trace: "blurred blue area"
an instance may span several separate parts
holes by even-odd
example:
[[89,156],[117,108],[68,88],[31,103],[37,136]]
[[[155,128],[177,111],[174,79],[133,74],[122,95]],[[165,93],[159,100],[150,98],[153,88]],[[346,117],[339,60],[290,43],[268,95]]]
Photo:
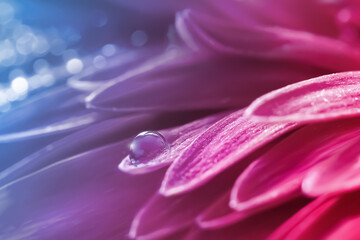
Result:
[[90,1],[80,0],[76,1],[64,0],[60,1],[44,0],[23,1],[17,0],[0,0],[0,114],[9,111],[14,106],[28,97],[53,86],[64,83],[69,76],[79,73],[85,68],[91,64],[97,68],[102,68],[106,66],[106,59],[125,48],[139,48],[164,43],[167,29],[172,21],[171,17],[149,15],[138,13],[134,10],[105,1]]

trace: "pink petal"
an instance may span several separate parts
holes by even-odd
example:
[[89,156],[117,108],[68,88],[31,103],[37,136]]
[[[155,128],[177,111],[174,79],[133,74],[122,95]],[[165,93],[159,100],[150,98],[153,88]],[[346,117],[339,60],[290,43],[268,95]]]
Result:
[[249,107],[245,113],[246,116],[250,116],[265,121],[279,121],[308,122],[321,121],[346,117],[355,116],[360,115],[360,103],[359,99],[360,95],[359,89],[360,83],[360,72],[346,72],[328,75],[293,84],[269,93],[255,100]]
[[332,240],[343,239],[358,239],[360,232],[359,228],[360,220],[360,212],[358,205],[360,198],[359,192],[354,192],[352,193],[331,198],[327,197],[319,198],[307,206],[293,217],[286,222],[269,238],[275,240],[286,239],[292,239],[297,240],[304,239],[328,239]]
[[349,138],[352,137],[341,150],[333,154],[328,161],[319,164],[309,171],[304,180],[302,186],[303,192],[311,196],[317,196],[327,194],[342,193],[358,189],[360,186],[359,169],[360,171],[359,160],[360,151],[358,147],[360,142],[359,136],[360,132],[359,130],[353,133]]
[[126,143],[122,142],[117,144],[92,151],[67,160],[24,178],[5,187],[1,188],[0,193],[1,204],[0,233],[0,239],[94,239],[125,239],[132,219],[138,209],[158,188],[163,172],[159,172],[142,176],[134,177],[124,174],[117,170],[118,159],[126,154]]
[[231,207],[239,211],[258,211],[278,204],[287,201],[300,195],[300,188],[303,180],[308,171],[321,162],[329,160],[346,149],[349,144],[353,144],[354,138],[358,136],[360,131],[359,119],[345,120],[314,124],[303,127],[284,139],[255,161],[240,175],[233,188],[231,195]]
[[[360,58],[359,48],[355,50],[353,45],[334,37],[337,28],[336,23],[331,14],[326,14],[322,5],[309,1],[307,3],[294,1],[290,3],[275,1],[242,2],[236,1],[228,1],[226,5],[214,2],[214,6],[200,9],[186,9],[177,15],[176,26],[180,36],[187,45],[192,49],[232,55],[258,57],[276,59],[290,59],[329,69],[340,71],[357,69]],[[314,27],[314,21],[321,22],[322,29]],[[301,15],[304,11],[307,15]],[[308,21],[313,18],[313,22]],[[272,9],[267,11],[264,9]]]
[[227,116],[215,123],[193,141],[182,155],[178,156],[167,172],[161,187],[160,192],[165,195],[168,196],[189,191],[205,183],[225,169],[229,167],[257,149],[295,127],[295,124],[281,124],[257,123],[243,117],[243,109]]
[[222,228],[211,230],[197,228],[193,228],[185,239],[186,240],[216,240],[220,239],[229,240],[243,239],[260,240],[266,239],[275,229],[293,214],[306,204],[308,200],[300,198],[279,207],[268,210],[241,221],[236,224]]
[[195,219],[200,228],[205,229],[215,229],[225,227],[231,225],[240,221],[252,215],[255,212],[250,211],[244,212],[246,211],[239,212],[229,207],[230,197],[230,191],[229,191],[222,195],[207,208]]
[[173,196],[164,196],[157,193],[149,203],[144,206],[135,219],[130,232],[130,236],[142,239],[156,239],[173,234],[177,232],[185,229],[195,222],[195,220],[202,211],[210,205],[213,205],[216,200],[226,192],[229,192],[230,187],[239,174],[244,168],[245,163],[254,158],[249,156],[247,160],[240,162],[232,167],[227,169],[213,178],[206,184],[193,191],[179,195]]
[[[313,224],[319,217],[336,203],[337,199],[335,198],[329,198],[328,196],[324,196],[317,199],[312,202],[299,211],[293,216],[290,218],[271,235],[268,239],[270,240],[293,239],[297,239],[294,234],[301,234],[301,231],[305,230]],[[288,237],[292,236],[292,238]]]
[[188,123],[182,126],[166,129],[159,132],[165,137],[171,148],[170,155],[166,154],[160,155],[160,156],[145,163],[141,163],[135,166],[130,159],[127,155],[120,164],[119,169],[125,172],[133,174],[140,174],[150,172],[169,165],[173,160],[173,159],[182,154],[191,143],[194,139],[214,123],[228,114],[229,113],[221,113],[213,115]]
[[134,220],[129,235],[130,237],[138,239],[157,239],[174,233],[184,229],[191,225],[198,214],[224,191],[221,187],[224,183],[218,180],[216,184],[210,184],[193,192],[178,196],[165,197],[161,195],[157,194],[143,207]]

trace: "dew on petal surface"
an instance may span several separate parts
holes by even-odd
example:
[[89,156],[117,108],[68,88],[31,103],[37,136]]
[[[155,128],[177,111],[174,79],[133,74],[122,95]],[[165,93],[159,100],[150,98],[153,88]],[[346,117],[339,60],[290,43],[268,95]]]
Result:
[[129,157],[132,163],[137,166],[142,163],[145,163],[163,154],[168,154],[170,151],[170,147],[168,143],[164,137],[158,132],[154,131],[144,131],[137,135],[133,140],[130,147]]

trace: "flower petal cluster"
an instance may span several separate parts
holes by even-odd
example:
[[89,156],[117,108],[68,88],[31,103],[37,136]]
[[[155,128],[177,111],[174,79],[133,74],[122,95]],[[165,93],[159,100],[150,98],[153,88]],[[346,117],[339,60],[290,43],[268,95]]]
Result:
[[[91,69],[69,80],[67,86],[59,86],[35,98],[0,118],[0,149],[4,158],[0,163],[0,239],[207,239],[356,239],[359,234],[359,193],[360,91],[360,51],[358,35],[360,6],[356,1],[266,0],[244,1],[226,0],[222,1],[206,0],[176,4],[157,0],[159,14],[175,14],[176,41],[171,41],[166,49],[156,46],[121,53],[103,70],[95,72]],[[136,134],[147,130],[159,130],[170,146],[171,154],[163,154],[140,165],[134,165],[129,156],[129,145]],[[135,7],[139,12],[154,12],[153,8],[144,8],[139,2],[118,1],[119,6]]]

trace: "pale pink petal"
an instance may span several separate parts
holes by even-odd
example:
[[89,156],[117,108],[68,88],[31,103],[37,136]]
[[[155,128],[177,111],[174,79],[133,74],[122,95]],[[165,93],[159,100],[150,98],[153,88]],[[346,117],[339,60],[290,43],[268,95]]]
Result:
[[259,211],[289,200],[298,196],[301,194],[300,190],[302,182],[306,175],[316,164],[330,160],[340,153],[345,150],[357,140],[360,132],[360,119],[356,119],[342,120],[325,123],[312,124],[304,127],[291,134],[260,157],[255,161],[240,175],[233,188],[230,205],[235,209],[246,213],[249,211]]
[[166,166],[170,165],[174,158],[175,158],[183,153],[186,150],[193,140],[210,126],[217,121],[230,113],[220,113],[218,114],[212,115],[189,123],[184,125],[172,128],[159,131],[160,134],[162,134],[170,146],[170,153],[163,154],[155,158],[150,160],[145,163],[140,163],[135,166],[130,160],[129,155],[125,157],[119,165],[119,169],[125,172],[133,174],[140,174],[150,172]]
[[283,124],[261,123],[255,122],[243,117],[243,110],[240,110],[227,116],[215,123],[193,141],[182,155],[178,156],[167,172],[161,187],[160,192],[167,196],[181,193],[189,191],[205,183],[224,170],[242,159],[257,149],[263,146],[296,126],[295,124]]
[[0,189],[1,208],[0,229],[0,239],[52,239],[56,240],[71,239],[126,239],[131,221],[139,207],[155,192],[164,172],[158,172],[142,176],[133,177],[122,173],[117,169],[117,164],[120,158],[126,154],[126,141],[117,144],[94,150],[67,160],[40,171]]
[[328,120],[333,119],[360,115],[360,72],[346,72],[328,75],[293,84],[264,95],[253,102],[246,111],[244,115],[253,117],[263,121],[271,121],[282,122],[286,121],[301,122],[311,122]]

